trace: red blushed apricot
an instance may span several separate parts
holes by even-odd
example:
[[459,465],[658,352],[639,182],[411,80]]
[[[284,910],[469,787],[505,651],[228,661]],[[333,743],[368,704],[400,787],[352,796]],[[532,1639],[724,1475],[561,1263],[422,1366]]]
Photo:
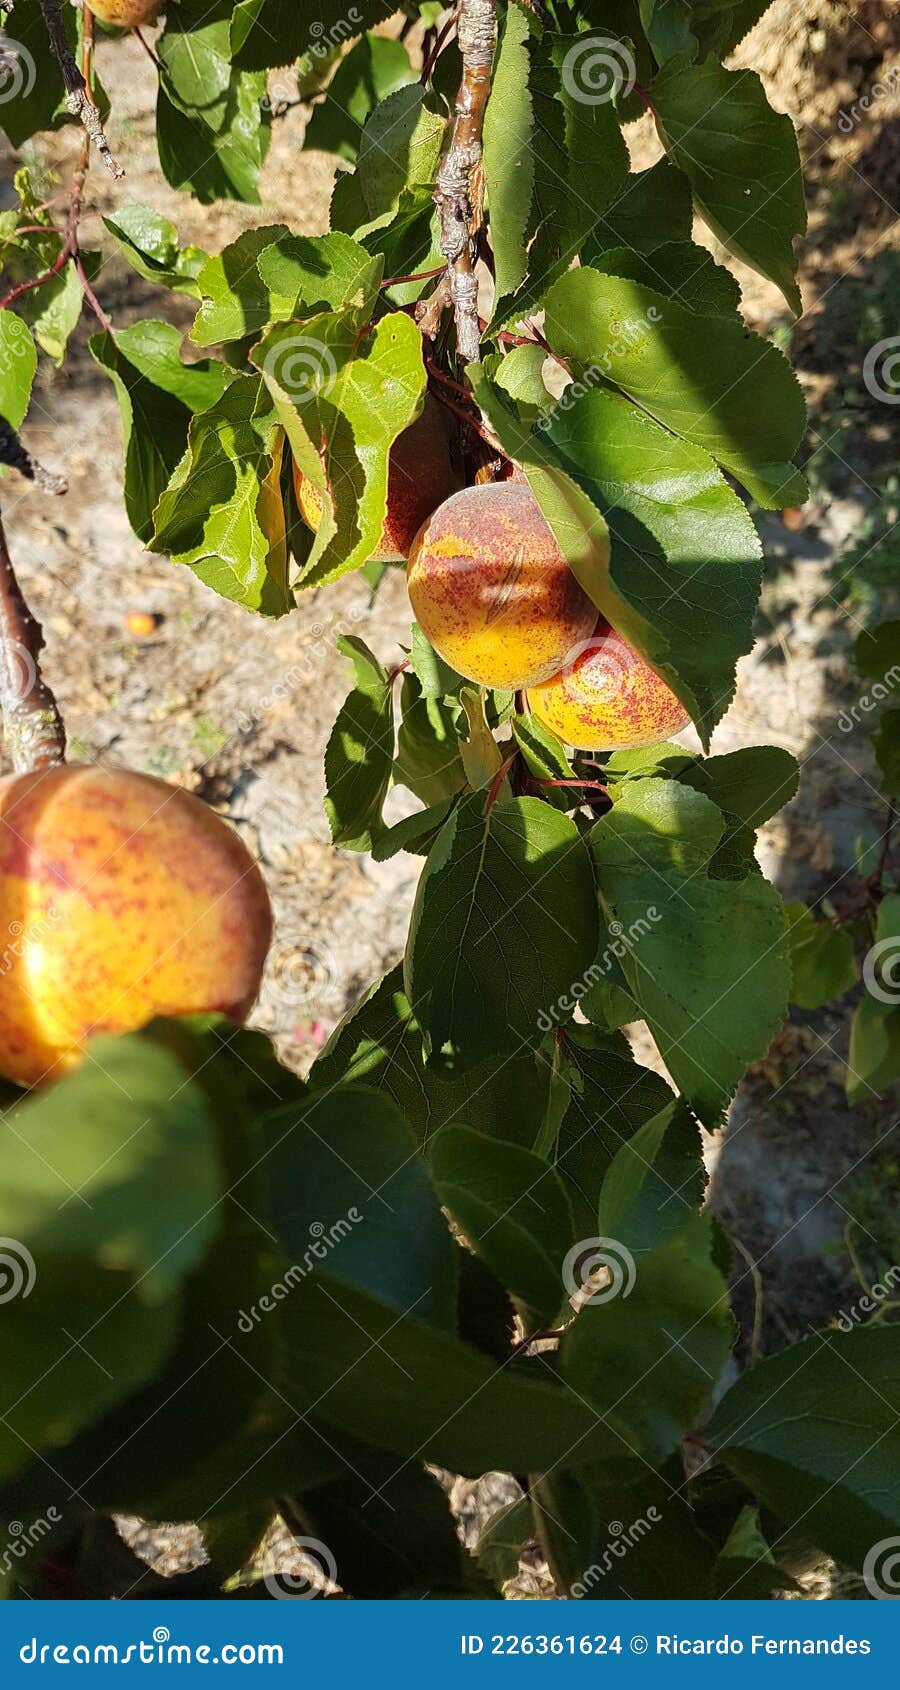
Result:
[[23,1086],[56,1077],[79,1061],[84,1043],[96,1032],[123,1032],[142,1026],[154,1017],[218,1011],[242,1022],[256,999],[271,935],[271,910],[259,869],[234,830],[195,795],[136,772],[69,765],[0,780],[0,1073]]
[[[418,529],[436,507],[460,487],[461,483],[451,464],[444,415],[438,403],[428,393],[422,415],[397,438],[389,454],[387,508],[378,549],[372,555],[379,562],[405,562]],[[295,463],[294,482],[298,508],[308,526],[315,532],[322,517],[322,499],[318,490]]]
[[517,480],[468,487],[447,499],[424,524],[413,545],[406,575],[414,614],[433,647],[459,674],[488,687],[525,688],[556,673],[573,647],[588,638],[596,623],[597,611],[576,580],[529,486]]
[[109,25],[125,28],[133,28],[154,21],[162,7],[163,0],[95,0],[91,0],[91,10],[100,21]]
[[593,636],[561,671],[542,684],[529,688],[528,703],[535,717],[565,743],[578,749],[599,751],[636,748],[662,741],[686,727],[691,719],[679,699],[647,663],[607,622],[601,620]]

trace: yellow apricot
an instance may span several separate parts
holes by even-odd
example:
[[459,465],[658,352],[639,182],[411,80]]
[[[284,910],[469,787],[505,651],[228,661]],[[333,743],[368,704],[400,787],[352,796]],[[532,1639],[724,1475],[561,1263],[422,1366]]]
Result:
[[528,484],[512,479],[463,489],[444,502],[424,524],[413,545],[406,577],[415,617],[434,648],[459,673],[484,686],[521,689],[557,672],[573,647],[587,639],[596,624],[597,611],[576,580]]
[[217,1010],[242,1022],[256,999],[271,935],[271,910],[260,870],[233,829],[197,797],[145,774],[90,766],[70,765],[0,779],[0,1073],[23,1086],[56,1077],[79,1062],[83,1045],[94,1032],[133,1030],[159,1014],[176,1016]]
[[[379,545],[373,556],[374,560],[384,562],[405,562],[420,526],[441,502],[458,489],[461,483],[451,464],[443,410],[429,393],[421,416],[397,438],[389,454],[387,507]],[[294,483],[298,507],[306,524],[315,532],[322,516],[322,496],[295,462]]]
[[528,691],[528,703],[535,717],[567,745],[586,750],[630,749],[655,744],[682,730],[691,719],[681,702],[644,659],[602,618],[595,632],[557,675]]
[[133,28],[155,21],[164,0],[90,0],[90,9],[99,20],[106,24],[123,28]]

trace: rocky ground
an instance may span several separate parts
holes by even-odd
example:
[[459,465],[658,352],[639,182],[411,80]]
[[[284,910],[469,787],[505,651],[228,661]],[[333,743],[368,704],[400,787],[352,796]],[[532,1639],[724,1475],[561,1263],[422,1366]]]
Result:
[[[324,745],[348,682],[333,635],[352,626],[387,663],[396,660],[410,620],[401,573],[390,572],[374,602],[358,577],[303,597],[295,613],[273,625],[251,617],[197,584],[190,572],[144,552],[128,528],[119,492],[120,429],[115,397],[78,335],[62,371],[44,364],[28,438],[37,456],[69,477],[69,493],[56,502],[27,487],[6,493],[3,509],[17,566],[47,635],[47,670],[66,716],[75,755],[143,768],[195,789],[230,816],[259,855],[276,903],[277,933],[257,1021],[276,1036],[288,1060],[302,1069],[345,1008],[402,950],[418,864],[404,855],[385,865],[331,848],[322,807]],[[741,663],[737,701],[715,737],[714,751],[767,742],[793,750],[803,765],[799,796],[761,837],[764,868],[788,897],[840,899],[851,881],[855,842],[883,827],[884,805],[875,788],[863,730],[843,732],[841,711],[857,697],[848,658],[856,616],[834,583],[833,564],[872,497],[869,456],[814,428],[811,445],[840,495],[820,494],[804,527],[793,533],[776,516],[764,519],[767,571],[756,650]],[[842,1095],[848,1005],[813,1016],[797,1014],[741,1090],[727,1127],[708,1146],[712,1196],[755,1268],[741,1267],[738,1306],[749,1332],[758,1298],[763,1345],[772,1349],[828,1318],[854,1293],[849,1261],[840,1244],[849,1214],[872,1225],[866,1183],[894,1126],[897,1099],[874,1099],[850,1112]],[[820,349],[828,314],[847,279],[868,272],[894,243],[884,206],[896,197],[896,157],[883,138],[897,124],[888,108],[844,136],[838,117],[882,62],[884,7],[776,2],[774,27],[753,37],[738,56],[767,72],[776,101],[799,117],[815,180],[813,226],[803,263],[807,309],[800,338],[803,377],[817,406],[840,365],[840,348]],[[284,220],[300,233],[324,230],[333,161],[301,150],[306,111],[299,107],[277,122],[263,180],[263,206],[199,206],[168,189],[158,173],[152,141],[153,68],[133,38],[100,47],[100,73],[116,93],[109,135],[129,174],[119,185],[94,169],[87,199],[96,212],[130,199],[151,204],[176,220],[183,237],[214,251],[249,225]],[[96,289],[117,324],[174,309],[111,253],[98,220],[84,230],[108,255]],[[769,286],[742,270],[748,319],[778,329],[781,307]],[[41,156],[67,174],[76,142],[69,131]],[[125,624],[134,609],[154,614],[155,633],[135,640]],[[651,161],[653,143],[643,125],[632,131],[636,165]],[[892,419],[875,415],[869,452]],[[463,1516],[477,1505],[466,1490],[454,1497]]]

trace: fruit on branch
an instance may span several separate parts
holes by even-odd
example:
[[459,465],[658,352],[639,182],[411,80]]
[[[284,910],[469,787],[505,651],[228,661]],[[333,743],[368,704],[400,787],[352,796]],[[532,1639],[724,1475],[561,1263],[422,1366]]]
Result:
[[[436,507],[460,487],[460,477],[453,471],[443,409],[429,393],[422,414],[397,438],[389,453],[387,507],[379,545],[372,557],[381,562],[406,562],[416,533]],[[322,499],[318,490],[295,463],[294,482],[298,508],[308,526],[315,532],[322,516]]]
[[134,1030],[157,1016],[220,1011],[242,1022],[256,998],[271,936],[271,909],[259,869],[234,830],[197,797],[145,774],[90,766],[62,765],[0,780],[0,929],[6,949],[0,958],[0,1073],[24,1086],[56,1077],[79,1061],[81,1048],[93,1032]]
[[134,28],[154,21],[162,8],[163,0],[90,0],[90,9],[98,20],[106,24],[123,28]]
[[686,727],[691,718],[678,698],[642,657],[602,618],[593,635],[556,676],[528,690],[528,703],[535,717],[568,745],[585,750],[633,749],[662,741]]
[[481,685],[520,689],[546,679],[558,671],[573,647],[588,639],[596,624],[597,611],[576,580],[529,486],[512,479],[463,489],[444,502],[424,524],[412,547],[407,575],[410,598],[418,622],[435,649],[457,672]]

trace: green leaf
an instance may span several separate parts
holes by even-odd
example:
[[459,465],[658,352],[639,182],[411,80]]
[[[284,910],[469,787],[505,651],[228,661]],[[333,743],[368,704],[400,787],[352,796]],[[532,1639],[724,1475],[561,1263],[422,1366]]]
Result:
[[691,0],[692,26],[700,42],[701,52],[722,59],[735,48],[769,7],[771,0],[733,0],[730,4],[726,0]]
[[796,794],[799,784],[799,766],[795,757],[780,746],[755,746],[695,762],[675,776],[684,784],[709,797],[724,814],[726,828],[712,861],[710,871],[714,878],[739,879],[756,867],[754,851],[757,829],[781,810]]
[[[357,1471],[314,1491],[303,1492],[300,1501],[304,1529],[325,1544],[334,1558],[342,1590],[356,1599],[379,1600],[476,1593],[466,1585],[478,1573],[457,1536],[448,1498],[434,1476],[412,1461],[399,1467],[394,1456],[367,1451],[356,1462]],[[479,1594],[494,1595],[487,1588]]]
[[727,1391],[705,1433],[728,1467],[770,1508],[789,1533],[796,1525],[803,1537],[845,1564],[859,1569],[872,1566],[870,1552],[900,1532],[900,1330],[895,1326],[813,1336],[759,1363]]
[[4,1177],[0,1211],[6,1269],[0,1466],[10,1472],[41,1445],[60,1445],[155,1372],[175,1339],[181,1283],[205,1256],[220,1223],[218,1205],[224,1189],[206,1096],[178,1057],[149,1035],[93,1040],[83,1067],[71,1076],[16,1103],[4,1116]]
[[794,313],[802,312],[792,241],[805,232],[806,218],[799,153],[793,124],[788,116],[775,112],[769,105],[760,78],[750,70],[728,71],[711,57],[693,67],[680,60],[668,63],[653,83],[653,100],[661,135],[671,159],[690,178],[697,210],[730,251],[777,284]]
[[27,412],[37,364],[37,354],[33,338],[25,322],[11,308],[0,313],[0,414],[16,431],[21,427]]
[[324,313],[303,323],[276,326],[254,349],[254,361],[264,375],[299,467],[322,496],[323,509],[302,585],[320,585],[364,564],[378,549],[386,509],[388,453],[396,438],[419,414],[426,385],[420,334],[411,318],[398,312],[387,315],[371,331],[367,309],[351,307],[339,313]]
[[650,253],[661,244],[669,242],[690,243],[693,216],[690,184],[687,177],[664,157],[649,169],[627,175],[621,183],[615,196],[587,237],[582,255],[583,261],[602,269],[596,257],[613,248],[625,248],[637,253]]
[[429,1147],[428,1167],[439,1198],[477,1254],[481,1256],[522,1307],[527,1330],[553,1323],[565,1299],[561,1265],[575,1237],[571,1206],[560,1178],[541,1158],[510,1143],[484,1137],[466,1125],[452,1125],[440,1132]]
[[529,1363],[527,1374],[510,1363],[498,1367],[477,1350],[412,1313],[398,1314],[394,1307],[331,1277],[308,1275],[279,1310],[285,1337],[285,1391],[297,1406],[316,1403],[316,1414],[374,1446],[442,1465],[454,1472],[475,1477],[492,1470],[525,1472],[556,1464],[615,1457],[622,1449],[622,1432],[615,1420],[604,1424],[592,1407],[556,1384],[539,1360]]
[[454,709],[441,698],[423,695],[417,675],[405,674],[401,686],[401,719],[394,770],[394,782],[409,789],[425,804],[431,805],[453,797],[464,787],[466,778],[460,754],[460,744]]
[[267,152],[270,136],[270,121],[263,103],[266,93],[266,73],[236,70],[231,62],[230,21],[226,16],[179,27],[181,13],[170,13],[166,29],[155,45],[162,64],[157,105],[157,142],[160,164],[168,183],[207,204],[222,198],[259,203],[259,173]]
[[408,53],[401,42],[369,32],[363,35],[340,61],[327,89],[326,98],[313,109],[304,137],[304,148],[317,148],[355,163],[358,154],[363,127],[374,107],[400,88],[416,80]]
[[546,332],[553,349],[601,372],[666,427],[707,451],[729,470],[766,509],[797,502],[797,470],[788,460],[799,444],[806,424],[803,394],[787,363],[775,347],[747,331],[737,319],[714,316],[701,318],[658,291],[584,267],[559,278],[546,297]]
[[353,850],[369,850],[380,827],[382,809],[390,781],[394,748],[394,729],[391,679],[360,638],[342,635],[337,642],[339,651],[352,662],[357,683],[341,707],[325,752],[326,807],[333,843]]
[[420,855],[426,855],[449,813],[453,803],[453,796],[438,801],[388,827],[384,827],[373,841],[371,854],[376,862],[386,861],[401,850]]
[[122,255],[133,269],[147,281],[199,298],[198,275],[208,261],[207,255],[197,246],[180,247],[177,229],[171,221],[150,207],[133,203],[117,208],[114,214],[103,217],[104,226],[117,242]]
[[[65,107],[63,82],[58,63],[51,49],[44,20],[37,0],[23,0],[9,20],[5,50],[14,60],[4,80],[4,98],[0,110],[0,126],[14,149],[18,149],[37,132],[59,127],[60,122],[72,120]],[[67,41],[74,49],[76,36],[76,20],[71,10],[63,10],[61,21]]]
[[656,1120],[672,1101],[672,1092],[663,1077],[635,1063],[628,1041],[622,1034],[602,1035],[588,1028],[573,1025],[566,1037],[566,1054],[572,1066],[571,1098],[561,1125],[555,1155],[555,1166],[566,1182],[575,1203],[577,1225],[587,1235],[595,1229],[601,1188],[616,1155],[648,1121]]
[[289,233],[286,226],[282,224],[248,230],[205,263],[197,275],[197,288],[201,302],[191,332],[191,339],[201,347],[243,338],[261,331],[271,319],[271,295],[260,275],[257,262],[263,252]]
[[[513,1141],[528,1149],[535,1146],[547,1106],[550,1070],[543,1058],[527,1052],[499,1064],[492,1062],[452,1077],[438,1074],[422,1060],[422,1037],[403,989],[402,970],[399,966],[377,983],[339,1024],[311,1069],[311,1084],[321,1089],[340,1083],[368,1082],[389,1094],[425,1147],[439,1130],[453,1122],[464,1122],[479,1133]],[[515,1110],[508,1107],[511,1094],[516,1100]]]
[[[512,301],[497,299],[495,318],[513,321],[537,306],[552,277],[565,270],[628,174],[628,154],[612,99],[585,101],[579,81],[579,54],[598,50],[589,38],[545,32],[528,43],[531,67],[530,92],[533,117],[533,182],[531,213],[526,234],[529,280]],[[520,107],[517,126],[520,130],[525,113]]]
[[331,227],[360,235],[381,218],[388,222],[398,208],[402,191],[423,184],[434,185],[446,124],[444,117],[429,107],[424,90],[416,83],[399,89],[373,107],[360,138],[357,168],[352,176],[339,177],[332,203]]
[[406,956],[406,988],[433,1062],[462,1070],[484,1059],[539,1044],[542,1035],[539,1017],[591,963],[596,943],[596,904],[589,862],[575,824],[537,799],[521,798],[496,803],[486,816],[483,792],[463,799],[432,847],[418,888]]
[[284,508],[280,490],[282,439],[263,382],[257,377],[239,374],[225,390],[220,401],[190,422],[187,451],[157,507],[155,531],[150,547],[190,566],[200,579],[222,595],[266,615],[281,615],[292,606],[288,583]]
[[641,1253],[668,1241],[701,1206],[706,1181],[699,1130],[682,1100],[671,1100],[659,1114],[644,1123],[618,1150],[604,1178],[599,1201],[598,1223],[601,1234],[614,1236],[640,1259]]
[[713,1573],[714,1591],[718,1599],[769,1599],[777,1589],[800,1589],[789,1574],[783,1572],[777,1566],[760,1524],[759,1509],[747,1504],[739,1514],[717,1559]]
[[741,297],[739,284],[729,271],[716,263],[708,252],[691,242],[669,242],[644,253],[625,247],[616,247],[596,255],[591,266],[603,273],[630,279],[644,286],[657,289],[699,315],[721,315],[729,318],[739,309]]
[[604,1239],[604,1256],[612,1263],[613,1280],[587,1303],[561,1342],[560,1355],[563,1377],[595,1404],[601,1415],[618,1414],[628,1423],[627,1442],[632,1452],[657,1467],[679,1446],[683,1433],[695,1425],[725,1366],[732,1345],[732,1324],[725,1282],[710,1258],[711,1231],[709,1217],[693,1215],[667,1241],[635,1259],[619,1239]]
[[[742,881],[720,881],[709,878],[709,865],[723,830],[723,816],[710,800],[675,781],[652,779],[627,783],[613,810],[593,827],[591,838],[604,913],[627,934],[640,919],[644,924],[620,965],[673,1078],[705,1125],[714,1128],[749,1063],[762,1056],[787,1012],[789,961],[778,893],[760,875],[749,875]],[[656,910],[660,919],[647,923],[649,911]]]
[[[19,303],[23,315],[31,325],[37,343],[57,365],[62,363],[69,339],[80,318],[84,301],[82,284],[73,264],[67,263],[61,272],[45,283],[26,294]],[[56,252],[47,255],[36,267],[36,273],[41,273],[57,255],[61,243],[56,241]],[[96,269],[97,254],[82,253],[82,259],[91,273]]]
[[827,920],[817,921],[812,910],[801,903],[786,903],[784,907],[791,952],[791,1002],[806,1010],[818,1009],[834,999],[841,997],[856,984],[858,977],[852,938],[846,928],[836,928]]
[[[501,753],[487,718],[485,691],[468,685],[460,691],[460,700],[467,728],[467,736],[459,740],[459,752],[469,786],[474,790],[491,785],[502,765]],[[498,796],[509,796],[502,786]]]
[[900,990],[897,983],[897,959],[900,952],[900,894],[890,894],[883,899],[878,908],[875,942],[866,955],[862,970],[866,992],[855,1009],[851,1023],[847,1081],[847,1093],[850,1103],[864,1101],[883,1091],[900,1077]]
[[[530,774],[538,781],[561,780],[575,780],[575,772],[568,760],[561,744],[551,732],[533,716],[516,716],[513,721],[514,738]],[[572,809],[579,796],[576,788],[556,788],[546,785],[544,794],[546,803],[563,810]]]
[[262,1124],[268,1149],[262,1171],[264,1183],[263,1212],[294,1270],[287,1283],[296,1290],[307,1276],[326,1275],[328,1279],[367,1292],[402,1315],[414,1307],[418,1318],[455,1331],[457,1288],[457,1255],[411,1130],[389,1098],[366,1087],[340,1085],[298,1104],[289,1104],[268,1114]]
[[118,398],[125,450],[124,502],[134,532],[145,544],[152,541],[154,509],[184,454],[192,411],[209,407],[223,394],[226,373],[222,365],[208,361],[190,366],[182,364],[179,353],[181,335],[172,324],[148,320],[112,334],[104,332],[92,336],[87,344],[95,361],[111,378]]
[[512,4],[503,13],[488,102],[484,118],[483,163],[489,210],[491,243],[495,264],[495,284],[498,301],[515,292],[526,277],[528,265],[525,239],[528,228],[535,174],[532,101],[528,86],[530,64],[528,48],[529,24],[524,9]]
[[444,699],[448,694],[458,694],[465,681],[463,677],[457,674],[434,649],[417,623],[413,621],[410,663],[421,685],[423,695],[428,698]]
[[859,672],[868,678],[880,680],[887,685],[894,685],[900,677],[900,619],[881,622],[876,628],[863,630],[857,638],[854,647],[854,659]]
[[266,322],[286,321],[306,313],[351,306],[369,314],[374,310],[382,274],[382,261],[367,254],[366,248],[338,231],[321,237],[286,236],[266,245],[258,257],[256,268],[267,293]]
[[888,797],[900,797],[900,707],[895,706],[882,715],[877,731],[872,737],[875,754],[881,773],[881,789]]
[[[310,19],[305,9],[297,6],[296,0],[239,0],[232,13],[230,49],[234,59],[245,69],[260,69],[287,66],[311,47]],[[342,11],[335,0],[324,10],[319,6],[319,22],[322,27],[341,21],[345,28],[338,38],[343,41],[350,32]]]
[[639,8],[644,31],[657,63],[661,65],[674,56],[680,54],[686,54],[690,60],[696,56],[697,44],[689,26],[692,21],[692,8],[689,0],[639,0]]
[[621,396],[594,388],[558,408],[548,420],[543,436],[565,470],[583,487],[606,516],[611,535],[610,570],[598,597],[610,622],[649,659],[688,708],[705,743],[734,695],[736,659],[751,648],[760,580],[760,546],[748,512],[704,450],[674,437]]

